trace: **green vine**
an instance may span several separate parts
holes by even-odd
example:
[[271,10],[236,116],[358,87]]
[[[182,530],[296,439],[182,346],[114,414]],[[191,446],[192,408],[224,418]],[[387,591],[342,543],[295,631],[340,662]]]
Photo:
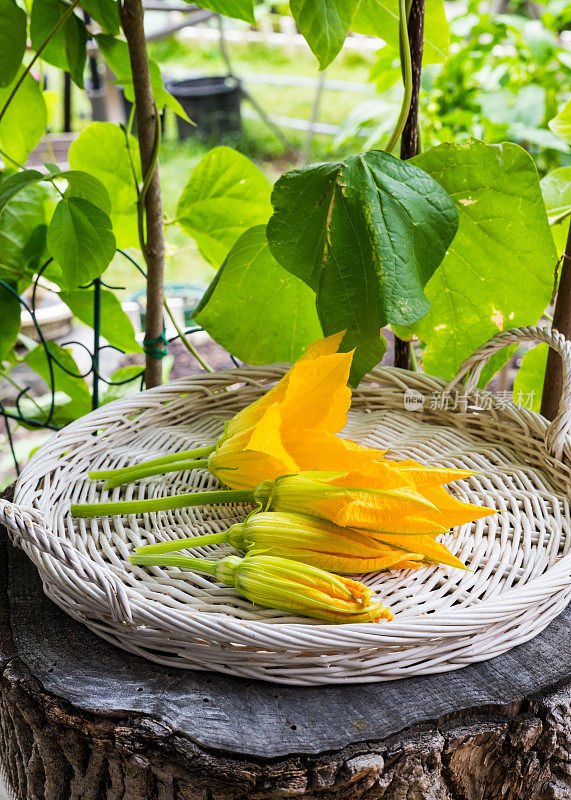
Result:
[[412,98],[412,63],[409,38],[408,33],[408,20],[410,12],[410,0],[399,0],[399,39],[401,63],[403,75],[404,93],[401,108],[397,122],[392,134],[386,147],[386,152],[391,153],[396,146],[404,129],[409,112]]

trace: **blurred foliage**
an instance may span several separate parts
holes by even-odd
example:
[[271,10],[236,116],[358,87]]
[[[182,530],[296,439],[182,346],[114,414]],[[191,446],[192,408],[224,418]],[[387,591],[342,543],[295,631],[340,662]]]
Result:
[[[560,110],[570,90],[571,53],[558,40],[560,31],[571,26],[571,6],[564,0],[553,0],[545,6],[531,6],[541,15],[537,18],[528,17],[530,3],[523,4],[507,13],[492,13],[475,0],[470,0],[466,11],[451,21],[451,40],[449,56],[443,65],[424,65],[420,100],[424,149],[447,141],[462,144],[475,137],[487,143],[497,143],[508,140],[520,144],[533,155],[540,173],[571,163],[569,147],[549,129],[548,123]],[[395,87],[400,90],[400,65],[392,48],[382,47],[369,74],[379,94],[376,100],[370,100],[354,108],[347,117],[335,142],[336,147],[355,146],[364,130],[367,135],[367,146],[380,146],[386,140],[398,108],[395,102]]]

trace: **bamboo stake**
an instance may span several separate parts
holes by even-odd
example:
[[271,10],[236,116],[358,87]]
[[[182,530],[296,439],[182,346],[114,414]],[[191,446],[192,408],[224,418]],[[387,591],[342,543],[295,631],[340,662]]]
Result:
[[[424,0],[412,0],[407,24],[410,47],[412,66],[412,97],[406,122],[401,137],[400,157],[404,160],[411,158],[418,154],[419,146],[419,127],[418,123],[419,109],[419,97],[423,50],[424,16]],[[402,340],[395,336],[394,347],[394,365],[406,369],[411,369],[411,355],[412,343]]]
[[[571,338],[571,224],[562,261],[561,273],[554,314],[552,327],[569,339]],[[549,420],[553,420],[557,414],[562,392],[562,364],[560,356],[550,348],[546,367],[541,408],[541,414]]]
[[124,0],[120,7],[121,22],[128,43],[135,99],[137,126],[144,189],[144,207],[146,215],[146,239],[142,244],[143,254],[147,268],[147,300],[145,340],[148,346],[146,353],[145,384],[148,389],[162,382],[161,352],[164,348],[162,341],[164,329],[163,311],[164,281],[164,259],[165,255],[163,214],[157,155],[157,150],[160,134],[160,122],[152,90],[143,20],[144,12],[141,0]]

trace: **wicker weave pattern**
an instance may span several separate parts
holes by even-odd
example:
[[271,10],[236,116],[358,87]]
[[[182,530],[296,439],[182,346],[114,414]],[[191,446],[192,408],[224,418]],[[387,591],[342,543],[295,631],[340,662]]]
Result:
[[[223,530],[246,513],[243,507],[222,506],[89,520],[72,520],[68,513],[70,502],[142,498],[216,487],[217,481],[202,469],[152,478],[105,493],[85,476],[89,469],[111,468],[216,441],[226,419],[256,398],[284,372],[285,367],[251,368],[185,379],[107,405],[54,435],[27,464],[17,484],[15,504],[0,502],[0,517],[40,571],[47,594],[64,609],[105,638],[134,653],[171,666],[210,669],[294,684],[371,681],[449,670],[492,657],[538,634],[567,604],[571,596],[571,513],[569,499],[571,480],[571,344],[556,333],[536,327],[501,333],[464,363],[451,386],[438,379],[391,368],[376,368],[356,391],[345,434],[365,445],[387,449],[395,459],[413,457],[429,464],[477,469],[480,474],[454,484],[452,490],[460,499],[500,509],[499,515],[462,527],[445,542],[471,569],[467,572],[434,566],[415,571],[368,574],[364,579],[391,607],[396,617],[392,623],[330,626],[254,606],[211,578],[172,568],[140,568],[126,564],[127,553],[140,544]],[[563,355],[565,388],[559,416],[551,425],[538,415],[474,389],[481,366],[498,348],[517,341],[546,341]],[[427,398],[421,414],[406,410],[403,397],[414,390]],[[231,548],[199,548],[193,553],[210,556],[227,554]],[[431,394],[453,392],[448,403],[431,401]],[[471,372],[464,388],[459,384]]]

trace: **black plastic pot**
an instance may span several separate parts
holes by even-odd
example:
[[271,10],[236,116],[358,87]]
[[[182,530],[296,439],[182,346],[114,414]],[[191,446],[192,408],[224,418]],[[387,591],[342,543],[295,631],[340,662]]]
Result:
[[228,76],[207,76],[169,82],[165,88],[179,101],[189,117],[196,125],[194,126],[177,117],[178,134],[180,139],[197,136],[206,141],[217,140],[226,136],[234,136],[241,132],[241,113],[240,109],[241,93],[241,84],[238,79]]
[[[119,86],[121,92],[121,96],[125,118],[125,123],[128,123],[133,105],[131,101],[126,98],[123,88]],[[164,109],[160,111],[161,129],[161,133],[164,137],[165,129],[165,114]],[[137,136],[137,124],[136,115],[134,115],[131,128],[131,133],[135,136]]]

